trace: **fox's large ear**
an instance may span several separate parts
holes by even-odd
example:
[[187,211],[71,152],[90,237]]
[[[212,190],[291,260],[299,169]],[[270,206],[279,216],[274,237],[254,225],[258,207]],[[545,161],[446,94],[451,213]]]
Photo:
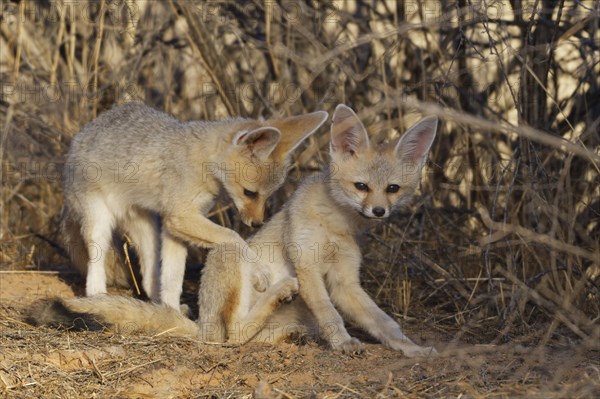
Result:
[[398,142],[396,146],[396,152],[399,158],[421,165],[423,165],[435,137],[438,123],[438,118],[435,116],[431,116],[423,119],[408,129]]
[[304,140],[317,131],[317,129],[328,119],[328,113],[324,111],[317,111],[312,113],[280,119],[267,120],[267,124],[276,128],[282,132],[282,137],[274,152],[274,157],[284,158],[301,144]]
[[333,117],[331,129],[331,137],[330,152],[352,155],[369,148],[369,141],[368,134],[363,124],[353,110],[344,104],[341,104],[336,107]]
[[281,134],[279,130],[275,128],[266,126],[268,127],[260,127],[250,131],[242,131],[236,134],[233,140],[233,144],[246,147],[257,157],[263,160],[269,157],[281,139]]

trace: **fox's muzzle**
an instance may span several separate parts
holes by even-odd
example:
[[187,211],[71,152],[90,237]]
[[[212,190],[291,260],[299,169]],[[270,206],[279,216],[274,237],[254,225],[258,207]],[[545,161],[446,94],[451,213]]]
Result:
[[263,224],[263,220],[261,219],[255,219],[247,217],[244,215],[242,215],[242,221],[245,225],[249,227],[256,228],[261,227]]
[[242,222],[246,225],[250,227],[257,228],[262,226],[263,225],[264,217],[264,212],[260,212],[262,213],[259,215],[255,214],[257,213],[250,214],[247,212],[241,212],[241,216]]
[[359,213],[364,217],[370,219],[381,219],[386,218],[390,214],[386,208],[377,206],[378,207],[368,208],[363,208],[363,210]]

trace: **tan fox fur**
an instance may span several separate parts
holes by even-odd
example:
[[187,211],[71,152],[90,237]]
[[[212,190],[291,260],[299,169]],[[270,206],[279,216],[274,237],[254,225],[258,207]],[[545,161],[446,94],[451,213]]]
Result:
[[[166,331],[171,335],[190,336],[206,341],[241,343],[253,340],[275,342],[292,334],[301,333],[324,339],[334,349],[346,351],[361,350],[361,343],[348,334],[340,313],[387,346],[410,356],[435,355],[435,348],[418,346],[405,336],[397,322],[381,310],[360,286],[359,273],[362,254],[355,238],[361,231],[388,216],[412,197],[420,179],[421,172],[437,129],[437,119],[432,117],[423,119],[411,128],[395,143],[379,146],[370,143],[365,128],[350,108],[340,104],[335,111],[331,131],[331,161],[327,170],[306,180],[283,208],[248,242],[250,250],[234,243],[220,245],[211,251],[204,269],[199,294],[200,315],[196,326],[191,329],[189,321],[170,309],[131,299],[113,297],[83,298],[43,303],[33,313],[33,322],[40,324],[62,324],[70,327],[77,318],[115,328],[132,328],[151,334]],[[253,264],[257,261],[270,267],[271,285],[263,292],[256,291],[252,283],[256,270]],[[125,323],[122,314],[128,315]]]
[[[127,282],[127,273],[116,265],[117,257],[111,247],[114,231],[124,232],[131,238],[139,256],[144,290],[151,299],[178,309],[187,253],[185,242],[208,248],[225,243],[244,245],[244,240],[236,232],[213,223],[206,216],[221,191],[226,192],[240,212],[243,223],[256,226],[262,224],[266,199],[284,182],[290,163],[290,153],[327,119],[327,113],[322,111],[300,116],[262,121],[241,118],[213,122],[203,121],[184,122],[141,104],[126,104],[104,113],[84,127],[73,139],[67,159],[64,177],[65,201],[63,213],[63,229],[68,247],[76,267],[86,275],[86,295],[105,294],[107,282],[122,284]],[[264,289],[268,284],[268,274],[258,274],[257,287]]]
[[[345,351],[360,350],[361,342],[349,335],[339,312],[386,345],[409,356],[435,354],[434,348],[418,346],[403,334],[397,322],[383,312],[360,286],[359,275],[362,254],[355,238],[361,231],[388,216],[412,197],[420,179],[421,171],[437,130],[437,119],[433,117],[423,119],[406,132],[398,142],[382,146],[371,145],[365,128],[350,108],[340,104],[333,115],[330,150],[331,163],[324,173],[307,179],[281,211],[274,216],[248,243],[260,257],[259,261],[270,266],[273,284],[264,292],[256,292],[249,283],[253,272],[251,265],[256,260],[243,253],[235,259],[236,251],[227,245],[218,246],[209,255],[203,273],[199,297],[200,316],[198,321],[204,338],[213,341],[244,342],[251,340],[276,341],[293,333],[311,333],[327,341],[332,348]],[[283,305],[297,293],[299,297]]]

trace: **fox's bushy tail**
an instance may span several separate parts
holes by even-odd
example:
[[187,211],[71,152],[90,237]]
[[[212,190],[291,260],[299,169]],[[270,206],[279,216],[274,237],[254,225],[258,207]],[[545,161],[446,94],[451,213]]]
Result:
[[166,305],[150,303],[133,298],[105,295],[67,299],[53,299],[40,301],[34,304],[27,318],[27,322],[33,325],[47,325],[69,329],[94,331],[106,329],[124,334],[137,333],[149,335],[162,335],[200,339],[200,330],[197,324],[177,311]]

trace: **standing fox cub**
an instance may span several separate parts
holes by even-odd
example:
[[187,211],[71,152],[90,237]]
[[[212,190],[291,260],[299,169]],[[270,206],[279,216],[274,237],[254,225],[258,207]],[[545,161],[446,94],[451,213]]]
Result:
[[[262,122],[250,119],[233,119],[212,122],[202,121],[182,122],[166,114],[140,104],[129,104],[111,109],[88,124],[73,139],[67,159],[64,187],[63,232],[75,266],[86,275],[86,292],[88,296],[105,293],[107,284],[126,284],[126,274],[115,263],[115,252],[111,247],[114,229],[128,234],[137,250],[140,261],[143,287],[149,298],[179,309],[187,251],[185,242],[208,248],[225,243],[244,245],[244,241],[236,232],[213,223],[206,217],[220,191],[225,191],[233,201],[245,224],[255,226],[262,224],[266,199],[284,182],[290,163],[290,153],[305,139],[319,128],[329,116],[323,111],[299,116]],[[256,284],[263,289],[268,285],[268,275],[262,274]]]
[[[398,323],[381,310],[360,286],[359,275],[361,252],[355,238],[360,231],[387,217],[398,207],[408,202],[416,188],[437,128],[437,117],[425,118],[412,127],[395,143],[379,146],[370,143],[366,130],[354,112],[344,105],[338,105],[333,118],[330,149],[331,161],[327,170],[303,183],[282,210],[248,241],[251,253],[235,244],[218,245],[209,255],[203,272],[199,296],[200,315],[197,324],[167,307],[119,297],[81,298],[40,303],[33,311],[30,321],[36,324],[60,324],[70,327],[101,328],[108,325],[118,329],[137,330],[152,334],[163,332],[176,336],[189,336],[208,341],[242,343],[254,340],[274,342],[292,334],[308,334],[325,339],[334,350],[359,351],[362,343],[349,335],[338,311],[384,344],[409,356],[435,355],[435,349],[417,345],[404,335]],[[255,260],[270,267],[272,283],[264,292],[257,291],[252,284],[256,270],[252,265]]]

